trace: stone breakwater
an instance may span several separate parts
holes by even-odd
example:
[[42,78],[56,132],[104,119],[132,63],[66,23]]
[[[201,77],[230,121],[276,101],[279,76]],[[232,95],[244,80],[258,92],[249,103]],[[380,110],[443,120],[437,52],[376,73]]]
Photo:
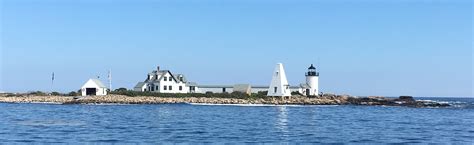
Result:
[[195,103],[218,104],[263,104],[282,105],[286,104],[291,105],[373,105],[396,106],[423,107],[445,107],[450,105],[448,104],[443,104],[435,102],[419,101],[415,100],[411,97],[403,96],[395,99],[382,97],[356,97],[344,95],[327,95],[320,97],[311,98],[300,96],[295,96],[287,98],[278,98],[274,97],[251,99],[223,98],[190,97],[176,98],[153,97],[145,96],[140,96],[132,97],[120,95],[109,95],[105,96],[72,97],[68,96],[14,96],[10,97],[6,96],[0,96],[0,102],[9,103],[47,103],[70,104],[163,104],[186,103]]

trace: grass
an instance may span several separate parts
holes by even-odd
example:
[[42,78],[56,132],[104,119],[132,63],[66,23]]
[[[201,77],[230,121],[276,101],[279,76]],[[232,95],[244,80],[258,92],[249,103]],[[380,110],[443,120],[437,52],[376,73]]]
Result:
[[238,92],[226,93],[213,93],[209,92],[205,93],[166,93],[146,92],[142,92],[127,90],[122,90],[118,91],[115,91],[109,92],[109,94],[122,95],[133,97],[137,96],[141,96],[162,97],[171,97],[178,98],[195,97],[216,98],[227,98],[248,99],[252,99],[267,98],[266,93],[267,92],[263,92],[255,93],[249,95],[245,93]]

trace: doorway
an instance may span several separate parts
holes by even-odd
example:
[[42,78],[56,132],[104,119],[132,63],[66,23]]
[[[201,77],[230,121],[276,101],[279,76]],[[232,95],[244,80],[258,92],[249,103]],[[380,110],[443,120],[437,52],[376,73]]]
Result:
[[306,96],[310,96],[310,89],[306,89]]
[[86,88],[86,94],[87,96],[96,95],[96,88]]

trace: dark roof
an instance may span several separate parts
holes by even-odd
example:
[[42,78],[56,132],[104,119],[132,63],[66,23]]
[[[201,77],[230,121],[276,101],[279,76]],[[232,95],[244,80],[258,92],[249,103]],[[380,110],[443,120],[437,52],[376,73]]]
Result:
[[[170,74],[174,82],[175,81],[177,83],[179,82],[178,78],[174,76],[171,72],[172,71],[166,70],[161,70],[157,71],[155,70],[150,73],[148,74],[151,75],[161,75],[161,77],[160,78],[154,77],[154,79],[153,80],[149,80],[148,78],[144,81],[146,82],[150,82],[161,81],[164,77],[165,74],[168,73]],[[180,74],[177,75],[182,75],[183,77],[183,83],[187,82],[185,80],[185,79],[184,75]]]
[[139,84],[138,82],[134,88],[139,88],[144,87],[142,86],[146,84],[143,82],[139,82]]
[[196,87],[201,88],[231,88],[234,86],[230,85],[199,85]]
[[312,63],[311,66],[307,69],[316,69],[313,65]]

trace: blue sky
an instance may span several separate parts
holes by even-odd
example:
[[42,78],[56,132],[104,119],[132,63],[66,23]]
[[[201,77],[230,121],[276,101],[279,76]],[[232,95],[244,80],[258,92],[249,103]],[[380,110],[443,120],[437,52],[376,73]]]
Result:
[[136,83],[145,79],[147,73],[160,65],[162,69],[169,69],[173,72],[186,74],[189,80],[202,84],[224,84],[247,83],[258,85],[268,85],[276,63],[280,62],[284,64],[290,84],[296,85],[304,81],[304,73],[311,62],[317,65],[320,72],[320,89],[324,92],[358,95],[377,95],[394,96],[403,95],[426,96],[473,96],[473,27],[472,2],[468,0],[362,0],[358,1],[338,0],[123,0],[2,0],[0,4],[1,12],[1,53],[0,90],[13,92],[37,90],[51,91],[51,73],[55,72],[56,78],[53,90],[66,92],[79,89],[85,81],[98,75],[105,80],[108,68],[112,70],[114,88],[123,87],[132,88]]

